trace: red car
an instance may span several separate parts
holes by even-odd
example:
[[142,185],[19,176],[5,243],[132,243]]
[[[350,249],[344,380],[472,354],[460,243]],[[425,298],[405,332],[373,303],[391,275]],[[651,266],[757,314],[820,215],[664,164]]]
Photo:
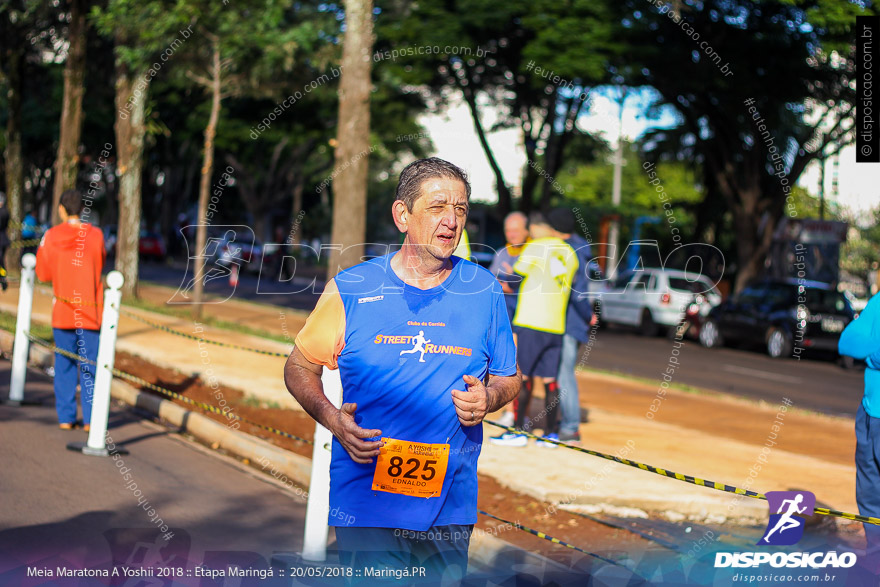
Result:
[[[167,252],[163,238],[158,233],[141,230],[139,237],[139,257],[159,261],[164,261],[166,257]],[[108,256],[115,256],[116,252],[117,236],[117,229],[116,225],[109,225],[104,227],[105,248],[107,252]]]
[[157,233],[145,231],[141,231],[139,241],[139,254],[141,258],[159,261],[164,261],[167,253],[163,237]]

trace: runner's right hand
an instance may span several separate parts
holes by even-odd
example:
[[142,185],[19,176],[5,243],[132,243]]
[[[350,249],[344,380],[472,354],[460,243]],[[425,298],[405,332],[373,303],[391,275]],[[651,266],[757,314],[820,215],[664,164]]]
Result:
[[379,456],[379,448],[384,444],[380,441],[366,441],[362,439],[381,436],[381,430],[370,430],[361,428],[354,420],[354,414],[357,408],[357,403],[344,403],[338,411],[330,429],[354,461],[363,464],[372,463],[372,457]]

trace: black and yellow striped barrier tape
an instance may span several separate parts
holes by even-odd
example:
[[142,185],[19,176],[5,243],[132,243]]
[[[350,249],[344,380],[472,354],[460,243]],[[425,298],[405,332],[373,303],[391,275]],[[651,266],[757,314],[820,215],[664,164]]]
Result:
[[[688,483],[730,493],[741,495],[752,498],[766,500],[766,496],[764,494],[716,482],[674,472],[620,457],[576,446],[559,441],[535,435],[525,431],[511,427],[505,426],[496,422],[484,420],[484,422],[512,433],[524,435],[528,437],[601,458],[614,461],[622,464]],[[875,525],[880,525],[880,518],[868,517],[826,508],[815,507],[813,511],[817,514],[832,516]]]
[[[619,463],[669,478],[695,485],[752,498],[766,500],[764,494],[696,477],[678,473],[624,458],[576,446],[544,437],[540,437],[531,433],[484,419],[485,423],[505,430],[509,432],[522,435],[590,455]],[[172,391],[153,384],[134,375],[116,369],[112,369],[114,375],[130,380],[164,395],[180,400],[210,412],[228,415],[215,406],[197,401]],[[814,512],[820,515],[825,515],[873,525],[880,525],[880,518],[871,517],[827,508],[815,507]],[[227,412],[232,418],[275,434],[308,444],[313,442],[269,426],[249,420],[231,412]],[[94,361],[58,347],[27,332],[27,337],[34,342],[75,360],[88,362],[97,365]],[[183,333],[178,334],[198,340],[202,339]],[[216,343],[235,348],[251,349]]]
[[142,317],[123,308],[120,312],[127,316],[156,329],[160,330],[182,337],[223,347],[247,351],[270,356],[287,358],[290,354],[265,350],[207,339],[179,331]]
[[509,521],[484,511],[478,509],[478,513],[485,516],[496,520],[514,527],[520,530],[556,544],[596,558],[613,565],[618,566],[623,566],[618,562],[597,554],[588,551],[548,535],[546,533],[532,529],[515,522]]
[[95,307],[99,304],[95,301],[90,302],[77,299],[66,298],[55,294],[53,289],[45,286],[39,286],[36,288],[46,295],[52,295],[54,299],[72,306],[85,307]]
[[[248,424],[280,436],[309,445],[314,444],[311,440],[305,439],[273,427],[247,419],[231,411],[224,411],[216,406],[198,401],[149,382],[139,377],[114,368],[110,371],[116,376],[125,379],[169,397],[179,400],[208,412],[213,413]],[[27,332],[27,337],[33,342],[45,347],[54,352],[75,360],[97,366],[96,362],[70,351],[58,347]]]
[[[114,375],[134,382],[141,386],[182,401],[210,412],[223,415],[285,437],[307,444],[314,444],[313,441],[302,438],[269,426],[254,422],[231,412],[224,412],[215,406],[197,401],[149,382],[141,378],[117,369],[111,369]],[[582,553],[616,566],[623,566],[618,562],[575,546],[545,533],[499,517],[482,510],[477,511],[481,514],[553,543]],[[73,352],[63,349],[27,332],[28,339],[57,353],[77,361],[90,363],[96,367],[98,363]]]
[[39,246],[41,239],[25,239],[23,240],[16,240],[11,243],[9,247],[11,249],[31,247]]

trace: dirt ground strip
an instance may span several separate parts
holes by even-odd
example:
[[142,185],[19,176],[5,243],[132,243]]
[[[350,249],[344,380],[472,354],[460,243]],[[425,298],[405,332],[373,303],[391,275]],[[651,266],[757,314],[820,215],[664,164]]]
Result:
[[[653,420],[734,440],[764,445],[784,397],[784,390],[780,391],[779,403],[771,405],[733,397],[719,392],[691,393],[670,389],[662,400]],[[774,440],[776,448],[793,453],[817,458],[840,465],[853,465],[855,450],[854,420],[805,412],[793,403],[784,416],[782,429]],[[579,379],[581,405],[632,416],[644,416],[658,396],[659,382],[652,387],[643,383],[595,373],[580,373]],[[853,419],[857,408],[857,404],[853,409]]]

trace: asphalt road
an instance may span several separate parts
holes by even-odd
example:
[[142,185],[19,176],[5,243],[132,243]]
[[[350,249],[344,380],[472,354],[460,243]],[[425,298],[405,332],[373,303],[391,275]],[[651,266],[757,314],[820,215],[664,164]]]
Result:
[[[301,551],[306,500],[271,480],[226,457],[220,457],[124,409],[111,407],[109,433],[115,443],[129,450],[121,467],[113,458],[91,457],[65,449],[68,442],[87,440],[85,431],[62,431],[57,427],[51,381],[36,371],[29,371],[26,398],[42,398],[43,406],[23,407],[0,406],[0,585],[38,584],[37,579],[25,579],[27,567],[92,569],[126,565],[138,568],[180,567],[194,573],[197,566],[226,569],[227,564],[267,569],[272,553]],[[0,362],[0,397],[8,397],[9,363],[4,360]],[[129,585],[169,584],[157,576],[124,584]],[[185,574],[183,584],[199,584],[202,580]],[[97,584],[86,580],[61,583],[49,580],[51,584]],[[168,527],[164,535],[154,517]],[[113,584],[122,585],[126,579],[117,579]]]
[[[315,305],[324,287],[324,281],[313,277],[297,276],[286,282],[280,282],[271,278],[267,270],[267,275],[261,275],[243,271],[239,277],[238,287],[230,287],[228,278],[220,278],[208,281],[205,286],[205,291],[221,299],[231,296],[236,298],[310,311]],[[188,275],[185,264],[168,265],[142,262],[140,266],[140,279],[168,287],[179,288],[186,285],[192,278],[192,267]]]
[[[672,375],[674,383],[723,392],[777,404],[784,395],[793,400],[798,407],[832,415],[854,416],[863,392],[863,366],[846,371],[830,360],[814,357],[774,360],[759,350],[725,348],[712,350],[701,348],[698,342],[687,340],[678,358],[679,364]],[[596,340],[589,352],[582,346],[581,365],[654,380],[660,382],[671,358],[672,342],[665,338],[647,338],[621,327],[602,327],[597,332]],[[291,282],[281,283],[243,272],[237,288],[230,288],[228,280],[220,279],[208,283],[206,289],[210,293],[278,305],[307,311],[313,308],[323,288],[323,282],[304,277],[297,277]],[[177,288],[183,280],[184,268],[142,263],[142,279]]]
[[581,364],[585,366],[660,381],[669,366],[674,367],[672,382],[726,393],[752,399],[764,400],[777,405],[784,396],[790,398],[796,407],[827,414],[854,417],[863,393],[864,366],[844,370],[832,360],[822,357],[773,359],[758,350],[729,348],[705,349],[697,341],[685,340],[678,357],[678,364],[670,364],[674,342],[666,338],[648,338],[619,327],[606,327],[598,329],[595,342],[589,350],[582,345]]

